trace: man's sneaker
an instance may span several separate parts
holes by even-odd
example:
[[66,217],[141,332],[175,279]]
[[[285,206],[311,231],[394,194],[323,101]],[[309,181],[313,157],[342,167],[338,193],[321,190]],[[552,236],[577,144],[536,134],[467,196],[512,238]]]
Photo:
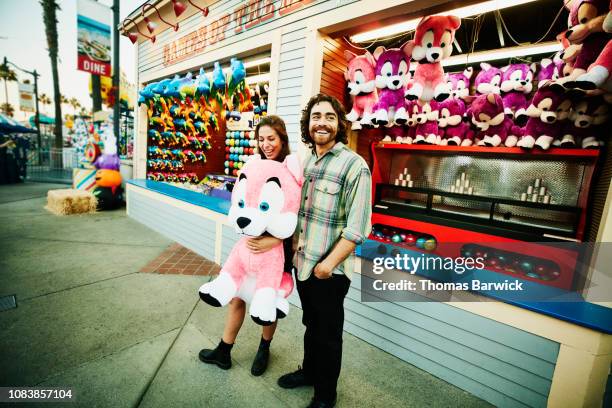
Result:
[[290,389],[302,386],[309,386],[313,385],[313,381],[307,377],[304,371],[301,367],[298,367],[298,370],[292,373],[285,374],[279,378],[277,382],[279,386],[286,389]]
[[259,347],[252,365],[251,370],[251,374],[255,376],[260,376],[266,371],[269,359],[269,348],[265,347]]
[[330,402],[326,401],[312,399],[310,403],[307,407],[308,408],[332,408],[336,405],[336,401],[334,398],[334,400]]
[[199,353],[199,358],[202,362],[210,364],[215,364],[219,367],[226,370],[232,367],[231,358],[231,345],[228,350],[227,344],[220,343],[215,349],[202,349]]

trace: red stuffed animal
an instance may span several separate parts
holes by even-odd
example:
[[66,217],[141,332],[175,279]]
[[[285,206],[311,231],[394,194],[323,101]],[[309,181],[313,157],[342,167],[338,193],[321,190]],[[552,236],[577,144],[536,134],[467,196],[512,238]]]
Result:
[[406,90],[405,97],[409,100],[431,101],[430,100],[442,101],[449,97],[451,92],[449,85],[446,81],[441,61],[451,55],[455,32],[460,26],[461,20],[454,16],[427,16],[420,21],[416,29],[412,54],[412,58],[419,63],[416,69],[412,86]]

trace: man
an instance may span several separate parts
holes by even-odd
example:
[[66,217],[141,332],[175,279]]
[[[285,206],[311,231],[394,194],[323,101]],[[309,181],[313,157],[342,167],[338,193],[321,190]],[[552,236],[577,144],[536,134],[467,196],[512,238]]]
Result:
[[302,367],[295,372],[279,377],[278,384],[284,388],[293,388],[306,385],[314,385],[314,397],[309,407],[334,407],[336,400],[336,387],[341,368],[342,338],[344,316],[343,301],[348,291],[355,262],[354,248],[362,242],[370,232],[371,204],[371,175],[365,161],[347,147],[347,125],[344,109],[338,100],[327,95],[320,94],[310,99],[302,114],[301,123],[302,141],[310,146],[312,151],[304,166],[304,178],[297,230],[297,249],[294,261],[297,272],[297,287],[303,310],[303,323],[306,327],[304,338],[304,357]]

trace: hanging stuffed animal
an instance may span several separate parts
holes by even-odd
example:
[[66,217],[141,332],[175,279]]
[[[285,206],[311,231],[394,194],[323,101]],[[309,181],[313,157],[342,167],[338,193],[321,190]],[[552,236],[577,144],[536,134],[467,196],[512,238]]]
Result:
[[[610,73],[612,70],[612,39],[607,42],[605,47],[595,62],[589,67],[587,72],[577,77],[575,83],[567,84],[565,85],[569,87],[574,87],[586,90],[591,90],[599,88],[607,92],[612,92],[612,80],[610,77]],[[605,18],[602,25],[603,31],[609,34],[612,33],[612,0],[610,0],[609,9],[608,13]]]
[[520,139],[517,144],[518,147],[529,149],[536,147],[546,150],[559,138],[561,130],[560,128],[561,120],[564,119],[563,113],[568,111],[572,103],[565,97],[564,92],[550,86],[544,86],[537,91],[533,97],[531,104],[526,111],[529,118],[524,128]]
[[473,67],[467,67],[463,72],[455,73],[449,73],[447,76],[447,82],[449,85],[451,92],[451,97],[464,99],[469,96],[471,82],[470,81],[473,74]]
[[227,112],[227,118],[232,120],[239,121],[241,118],[240,108],[245,99],[244,92],[246,85],[245,83],[246,73],[243,62],[236,58],[232,58],[230,64],[230,70],[228,73],[226,82],[227,84],[227,91],[225,99],[225,108]]
[[375,76],[375,82],[378,89],[378,102],[373,106],[374,114],[372,124],[383,126],[389,123],[405,124],[407,119],[404,103],[404,90],[410,78],[409,69],[411,50],[412,52],[412,42],[408,41],[399,48],[386,50],[382,45],[376,48],[373,55],[376,61]]
[[480,63],[481,71],[477,75],[475,79],[474,84],[475,90],[477,95],[485,95],[491,93],[500,94],[500,86],[502,74],[501,70],[486,63]]
[[277,310],[280,306],[280,314],[286,314],[288,307],[285,297],[289,295],[281,286],[283,275],[284,255],[282,242],[265,253],[254,254],[247,248],[247,241],[252,237],[260,236],[266,232],[280,239],[285,239],[293,235],[297,224],[297,218],[300,202],[302,179],[302,172],[297,155],[289,155],[283,163],[272,160],[262,160],[259,155],[254,155],[242,168],[232,193],[230,210],[228,216],[229,222],[242,237],[235,245],[216,279],[201,286],[199,290],[200,298],[211,306],[226,306],[233,297],[239,297],[250,303],[249,313],[255,322],[262,325],[271,325],[277,318]]
[[572,44],[581,44],[582,46],[573,65],[573,69],[570,75],[564,78],[559,79],[556,84],[569,88],[573,88],[577,87],[577,78],[586,73],[589,68],[602,53],[608,42],[612,38],[612,34],[604,32],[602,27],[604,19],[610,9],[609,0],[572,0],[564,4],[569,10],[568,25],[568,29],[565,33],[565,37]]
[[378,100],[376,88],[376,77],[375,72],[376,62],[373,56],[367,51],[362,55],[357,55],[345,49],[344,55],[348,63],[345,73],[349,94],[353,96],[353,102],[352,109],[346,117],[352,124],[352,129],[356,130],[361,129],[362,125],[369,125],[372,123],[374,108]]
[[512,147],[516,144],[518,139],[517,135],[520,135],[520,129],[514,127],[511,119],[506,116],[504,109],[503,100],[499,94],[492,93],[478,96],[472,103],[469,110],[472,123],[477,127],[476,138],[479,139],[478,145],[483,146],[497,147],[503,144],[508,147]]
[[440,145],[470,146],[473,142],[473,133],[467,120],[466,113],[466,106],[463,100],[456,98],[450,98],[440,103],[439,108],[439,113],[438,126],[440,130],[441,140]]
[[532,82],[534,73],[528,64],[512,64],[502,68],[503,75],[500,86],[506,114],[513,118],[517,124],[524,124],[527,119],[525,111],[528,106],[527,95],[531,93],[532,89]]
[[415,31],[414,46],[411,57],[419,63],[415,71],[412,87],[406,90],[406,98],[412,100],[430,101],[431,100],[442,101],[450,96],[450,90],[445,78],[441,61],[451,56],[455,31],[460,27],[461,21],[457,16],[427,16],[420,21]]

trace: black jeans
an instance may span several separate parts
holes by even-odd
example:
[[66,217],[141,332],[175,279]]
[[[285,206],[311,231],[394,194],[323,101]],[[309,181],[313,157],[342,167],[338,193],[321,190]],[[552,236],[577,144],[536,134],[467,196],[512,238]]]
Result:
[[335,275],[328,279],[323,280],[316,278],[313,273],[306,281],[297,281],[297,287],[303,310],[303,317],[302,321],[306,328],[304,338],[304,353],[303,368],[306,376],[314,381],[314,398],[318,400],[331,401],[336,398],[336,387],[341,368],[342,350],[342,338],[344,318],[344,310],[343,303],[350,285],[350,280],[344,275]]

